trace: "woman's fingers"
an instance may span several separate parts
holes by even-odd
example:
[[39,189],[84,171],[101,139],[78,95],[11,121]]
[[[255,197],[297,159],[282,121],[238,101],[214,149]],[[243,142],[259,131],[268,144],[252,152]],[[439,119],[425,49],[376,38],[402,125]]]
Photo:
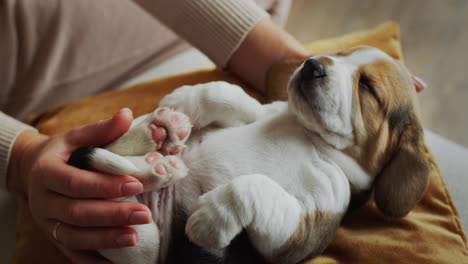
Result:
[[64,163],[59,162],[49,165],[43,165],[43,170],[48,171],[43,176],[43,183],[46,188],[69,197],[76,198],[113,198],[137,195],[143,191],[143,186],[138,180],[133,177],[124,175],[111,175],[83,170],[71,166]]
[[87,126],[53,137],[37,146],[34,152],[34,159],[27,163],[25,182],[27,186],[29,203],[33,217],[49,235],[65,255],[76,263],[97,264],[110,262],[92,254],[84,250],[92,250],[133,246],[137,243],[138,237],[135,230],[126,226],[151,223],[152,219],[150,210],[142,204],[134,202],[118,202],[103,199],[133,196],[143,192],[143,185],[134,177],[123,175],[112,175],[82,170],[66,164],[71,152],[81,146],[100,146],[109,144],[127,131],[133,119],[130,109],[123,109],[111,119]]
[[145,205],[134,202],[122,202],[107,200],[81,200],[71,199],[55,193],[49,193],[46,198],[47,202],[47,206],[45,209],[45,217],[52,218],[71,225],[86,227],[99,227],[122,226],[144,224],[151,223],[152,219],[150,210]]
[[[56,227],[57,220],[46,220],[46,230],[50,230],[51,239],[55,240],[67,248],[73,250],[95,250],[107,248],[117,248],[135,246],[138,241],[138,235],[136,231],[129,227],[105,227],[101,228],[79,227],[74,226],[63,223]],[[56,231],[56,235],[54,238],[52,234],[55,227]]]

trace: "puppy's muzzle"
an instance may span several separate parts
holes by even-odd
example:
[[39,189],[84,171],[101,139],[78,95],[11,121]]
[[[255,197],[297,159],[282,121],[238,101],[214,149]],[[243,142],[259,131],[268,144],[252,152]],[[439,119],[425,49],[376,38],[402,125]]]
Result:
[[300,94],[311,104],[315,104],[317,93],[317,88],[323,86],[327,76],[326,69],[325,65],[318,60],[311,58],[304,62],[303,67],[299,70],[296,82],[296,86],[299,90]]
[[300,69],[300,73],[302,80],[307,81],[313,81],[313,80],[322,78],[326,76],[326,73],[324,65],[319,61],[315,59],[311,58],[304,62],[304,64],[301,70]]

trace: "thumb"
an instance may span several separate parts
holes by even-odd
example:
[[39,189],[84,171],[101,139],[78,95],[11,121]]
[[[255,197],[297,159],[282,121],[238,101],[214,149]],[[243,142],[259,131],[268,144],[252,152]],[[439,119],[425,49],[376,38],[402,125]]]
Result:
[[125,133],[130,127],[133,120],[133,116],[132,111],[128,108],[124,108],[114,115],[111,119],[105,120],[100,121],[94,124],[88,125],[72,130],[65,134],[66,141],[74,148],[85,146],[94,146],[98,147],[106,145],[112,142]]

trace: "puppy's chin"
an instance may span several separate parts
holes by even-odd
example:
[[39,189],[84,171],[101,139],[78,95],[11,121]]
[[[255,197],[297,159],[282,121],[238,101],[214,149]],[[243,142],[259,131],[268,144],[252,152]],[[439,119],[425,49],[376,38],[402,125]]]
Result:
[[320,136],[324,141],[338,149],[343,149],[349,146],[353,141],[345,135],[340,133],[336,128],[333,121],[329,121],[334,116],[326,112],[323,95],[322,96],[313,89],[321,89],[320,85],[325,85],[317,82],[304,82],[300,80],[300,77],[294,76],[290,81],[288,85],[288,105],[291,112],[294,113],[299,122],[308,130]]

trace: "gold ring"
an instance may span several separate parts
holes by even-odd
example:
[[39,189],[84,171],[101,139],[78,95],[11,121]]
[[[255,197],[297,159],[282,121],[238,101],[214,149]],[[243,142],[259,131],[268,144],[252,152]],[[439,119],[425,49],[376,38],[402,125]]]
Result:
[[58,221],[54,224],[54,225],[52,233],[54,239],[58,241],[57,236],[58,229],[59,229],[62,223]]

